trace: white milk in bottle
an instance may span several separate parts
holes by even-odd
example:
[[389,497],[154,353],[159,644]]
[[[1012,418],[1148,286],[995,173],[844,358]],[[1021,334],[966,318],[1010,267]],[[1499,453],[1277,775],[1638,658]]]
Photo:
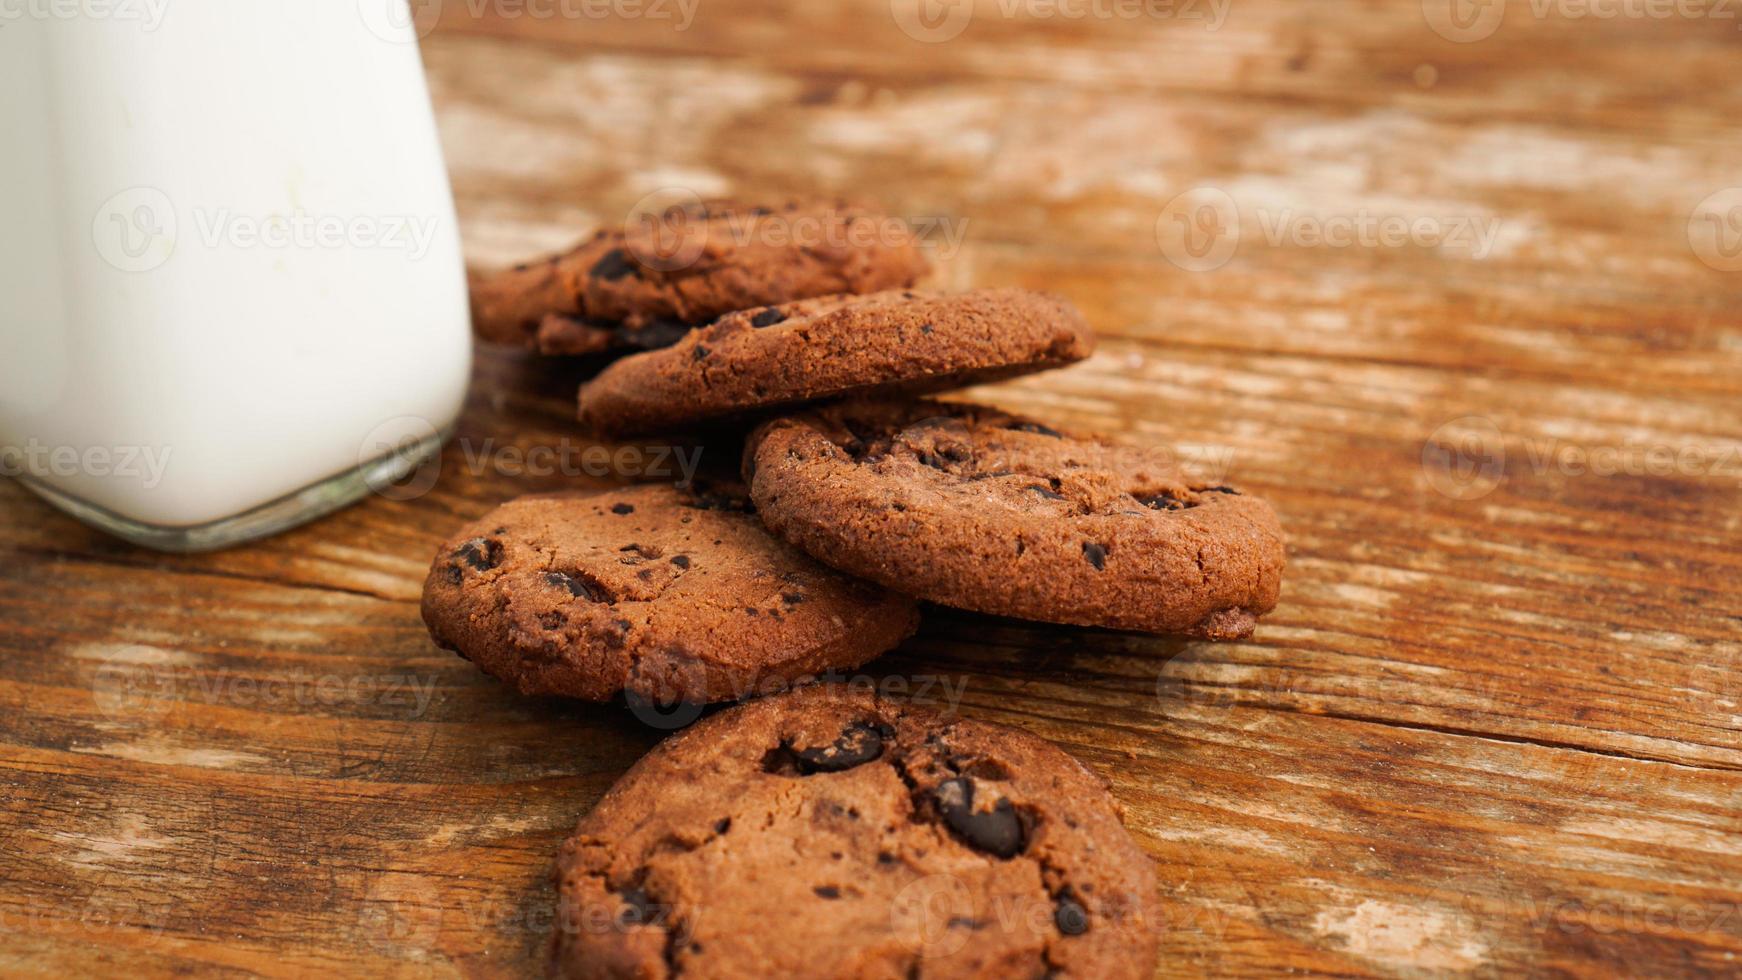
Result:
[[280,530],[352,501],[436,450],[458,414],[471,366],[467,301],[454,212],[413,30],[402,0],[144,0],[98,3],[21,0],[0,10],[0,216],[0,457],[6,472],[78,518],[142,544],[178,551],[217,547]]

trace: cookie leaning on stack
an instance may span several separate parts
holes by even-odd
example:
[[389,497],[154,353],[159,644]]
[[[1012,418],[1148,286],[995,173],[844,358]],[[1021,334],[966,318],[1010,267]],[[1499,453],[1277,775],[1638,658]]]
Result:
[[820,399],[867,393],[924,393],[989,382],[1069,365],[1091,354],[1095,338],[1079,313],[1061,298],[1015,289],[988,289],[956,294],[902,291],[813,299],[729,314],[664,349],[627,357],[608,367],[579,391],[579,420],[597,433],[618,435],[670,430],[681,426],[745,416]]
[[625,229],[602,229],[569,251],[499,272],[471,276],[473,326],[480,339],[555,355],[575,355],[661,347],[680,339],[686,331],[732,311],[824,295],[873,292],[910,286],[929,268],[916,236],[905,225],[868,207],[847,202],[793,202],[767,207],[717,200],[671,209]]

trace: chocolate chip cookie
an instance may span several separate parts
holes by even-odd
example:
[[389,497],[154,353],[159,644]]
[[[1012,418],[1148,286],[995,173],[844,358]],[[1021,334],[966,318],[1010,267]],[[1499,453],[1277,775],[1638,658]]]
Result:
[[1284,537],[1269,505],[1230,486],[1187,479],[1168,452],[1069,436],[1037,422],[972,405],[919,401],[847,403],[764,424],[746,446],[745,475],[761,517],[777,535],[837,568],[935,602],[982,612],[1050,622],[1233,639],[1249,635],[1258,616],[1275,607],[1284,560]]
[[791,202],[779,207],[754,207],[727,201],[713,201],[668,211],[625,229],[604,229],[566,253],[497,273],[471,276],[473,324],[479,337],[493,342],[537,349],[546,354],[584,354],[624,347],[649,349],[673,342],[689,329],[731,311],[833,293],[863,293],[912,285],[929,268],[916,235],[901,221],[848,202]]
[[1154,970],[1158,947],[1155,869],[1123,828],[1104,782],[1062,751],[1023,732],[881,700],[846,685],[819,685],[732,707],[668,739],[635,765],[603,798],[561,849],[556,874],[560,903],[551,948],[553,974],[571,977],[1033,977],[1138,978]]
[[944,390],[1062,366],[1089,356],[1095,339],[1080,314],[1062,298],[1018,289],[989,289],[953,294],[889,291],[868,295],[819,298],[733,313],[665,348],[629,357],[610,366],[580,390],[580,421],[605,434],[663,431],[701,421],[732,417],[811,400],[877,390],[912,392]]
[[897,644],[918,626],[913,601],[834,572],[769,536],[743,500],[726,492],[688,492],[664,485],[645,485],[589,495],[524,497],[507,504],[466,528],[442,547],[426,580],[422,613],[434,640],[526,694],[548,694],[603,701],[622,693],[660,703],[717,701],[752,694],[765,684],[862,664]]

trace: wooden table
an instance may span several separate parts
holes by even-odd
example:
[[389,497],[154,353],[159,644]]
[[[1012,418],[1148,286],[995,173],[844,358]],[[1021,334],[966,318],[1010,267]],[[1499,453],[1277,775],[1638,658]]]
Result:
[[[874,666],[877,677],[947,680],[965,715],[1011,723],[1052,739],[1107,777],[1162,878],[1165,974],[1730,974],[1742,969],[1742,197],[1742,35],[1735,12],[1600,17],[1570,3],[1451,9],[1446,3],[1234,0],[1218,22],[1207,0],[1130,16],[1066,18],[1048,6],[986,0],[914,20],[910,1],[737,0],[596,19],[535,4],[449,5],[424,45],[471,261],[488,266],[560,246],[663,187],[760,197],[849,191],[930,224],[943,286],[1017,284],[1069,294],[1104,335],[1086,365],[982,392],[1001,405],[1182,450],[1193,464],[1270,496],[1291,535],[1283,602],[1247,643],[1213,644],[1034,626],[932,609],[919,636]],[[534,969],[549,924],[551,855],[578,816],[661,734],[618,709],[519,699],[427,641],[415,604],[437,538],[514,494],[603,480],[519,471],[521,450],[590,445],[570,422],[573,377],[564,369],[482,351],[472,400],[432,491],[409,500],[376,499],[264,544],[201,557],[159,557],[89,532],[7,482],[0,495],[0,971],[524,974]]]

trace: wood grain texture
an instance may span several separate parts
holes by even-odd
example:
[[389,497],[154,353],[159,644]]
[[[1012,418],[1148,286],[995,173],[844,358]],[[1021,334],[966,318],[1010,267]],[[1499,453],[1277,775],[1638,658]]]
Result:
[[[1727,271],[1722,190],[1742,182],[1737,18],[1581,18],[1556,5],[1510,3],[1492,35],[1461,43],[1433,31],[1426,3],[1232,1],[1218,27],[1185,18],[1073,19],[983,0],[958,38],[923,44],[902,32],[888,2],[702,2],[685,28],[650,17],[527,17],[505,4],[447,4],[424,47],[471,262],[491,267],[562,246],[663,188],[760,196],[845,192],[874,198],[933,229],[940,286],[1027,285],[1070,295],[1103,334],[1102,352],[1083,366],[976,392],[1003,406],[1178,449],[1188,465],[1268,495],[1291,537],[1282,604],[1248,643],[1214,644],[1050,628],[931,609],[919,636],[872,668],[886,683],[1052,739],[1110,779],[1134,836],[1161,865],[1165,975],[1732,975],[1742,967],[1742,271]],[[0,500],[0,972],[525,975],[551,926],[550,859],[575,820],[661,733],[623,710],[519,699],[427,641],[415,605],[432,548],[451,529],[515,494],[612,478],[525,470],[524,454],[593,446],[572,424],[573,369],[484,350],[468,410],[427,494],[368,502],[269,542],[212,556],[157,557],[87,531],[7,482]],[[1391,219],[1426,223],[1413,241],[1325,244],[1312,233]],[[1194,273],[1181,226],[1214,250],[1239,233],[1225,264]]]

